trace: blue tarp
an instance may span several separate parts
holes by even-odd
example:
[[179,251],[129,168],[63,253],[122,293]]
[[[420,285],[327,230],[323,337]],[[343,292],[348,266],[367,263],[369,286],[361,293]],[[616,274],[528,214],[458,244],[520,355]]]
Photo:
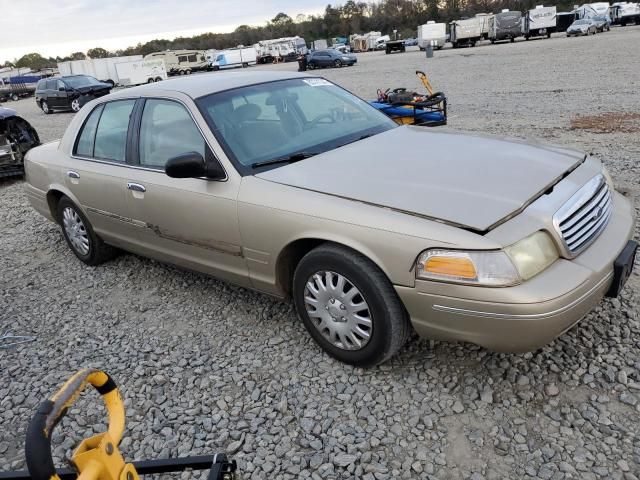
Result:
[[415,109],[415,118],[414,115],[414,109],[400,106],[395,106],[385,103],[371,101],[373,102],[369,102],[372,106],[381,111],[391,118],[402,117],[414,117],[416,123],[428,122],[441,122],[445,120],[445,116],[443,112],[435,111],[427,111],[419,109]]

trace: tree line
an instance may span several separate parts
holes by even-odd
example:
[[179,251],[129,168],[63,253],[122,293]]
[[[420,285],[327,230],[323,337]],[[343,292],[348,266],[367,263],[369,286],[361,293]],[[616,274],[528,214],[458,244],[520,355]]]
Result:
[[[86,52],[77,52],[65,57],[43,57],[37,53],[30,53],[13,62],[7,62],[4,66],[27,67],[36,70],[54,66],[61,61],[129,55],[144,55],[161,50],[192,49],[202,50],[231,48],[240,45],[252,45],[261,40],[290,36],[301,36],[308,42],[319,39],[329,39],[340,36],[347,37],[351,34],[377,31],[391,35],[395,29],[401,39],[416,36],[416,27],[429,21],[444,22],[473,16],[478,13],[495,13],[505,9],[523,11],[533,8],[542,1],[538,0],[384,0],[369,3],[349,0],[342,5],[328,5],[322,14],[314,15],[299,14],[293,17],[281,12],[262,26],[241,25],[229,33],[206,33],[190,37],[180,37],[173,39],[158,39],[110,52],[100,47],[90,49]],[[564,0],[551,0],[545,6],[557,6],[558,11],[571,11],[575,2]]]

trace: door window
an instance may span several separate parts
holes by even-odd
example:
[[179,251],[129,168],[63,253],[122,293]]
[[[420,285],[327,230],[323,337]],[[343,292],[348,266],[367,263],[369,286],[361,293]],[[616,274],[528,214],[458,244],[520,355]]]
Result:
[[135,100],[122,100],[107,103],[104,107],[98,125],[95,136],[94,153],[93,157],[97,158],[119,162],[125,162],[126,156],[126,142],[130,116],[133,110],[135,104]]
[[89,157],[94,157],[94,144],[96,132],[101,113],[102,113],[103,105],[101,105],[94,109],[87,119],[77,140],[75,154],[80,156]]
[[145,103],[141,121],[139,141],[139,156],[141,165],[153,168],[163,169],[168,159],[189,152],[197,152],[205,159],[205,142],[203,137],[191,116],[184,106],[174,101],[157,99],[149,99]]
[[66,86],[62,81],[58,80],[57,82],[56,89],[60,91],[61,89],[62,91],[66,90]]

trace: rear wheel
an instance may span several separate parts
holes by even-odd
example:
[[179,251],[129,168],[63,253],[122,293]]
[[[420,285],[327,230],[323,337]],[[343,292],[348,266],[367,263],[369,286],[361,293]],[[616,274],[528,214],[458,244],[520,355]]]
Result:
[[342,67],[342,62],[338,59],[337,58],[334,62],[334,67],[338,68]]
[[148,84],[153,83],[154,83],[154,78],[149,78],[147,82]]
[[95,266],[113,258],[117,253],[116,249],[106,244],[97,236],[88,220],[76,205],[67,197],[63,196],[58,203],[57,212],[57,218],[62,227],[63,235],[69,247],[78,258],[87,265]]
[[155,82],[159,82],[162,81],[162,77],[156,77],[155,80]]
[[376,365],[389,359],[402,347],[410,334],[410,325],[405,309],[385,274],[369,259],[358,253],[339,245],[323,245],[309,252],[298,264],[293,278],[293,296],[297,312],[311,336],[325,351],[342,362],[364,367]]
[[188,75],[189,75],[193,72],[192,71],[191,69],[187,69],[186,71],[185,69],[185,74]]
[[40,106],[42,110],[45,114],[49,114],[52,113],[47,101],[41,99]]
[[15,93],[12,93],[10,97],[12,101],[17,101],[19,100],[19,96]]

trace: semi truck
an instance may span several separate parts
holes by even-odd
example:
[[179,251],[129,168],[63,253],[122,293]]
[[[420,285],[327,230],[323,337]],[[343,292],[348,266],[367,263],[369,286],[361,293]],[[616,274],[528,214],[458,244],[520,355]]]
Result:
[[239,47],[241,48],[228,49],[216,52],[215,56],[210,61],[210,66],[214,71],[231,68],[244,68],[257,63],[257,54],[254,47]]
[[503,10],[503,11],[490,17],[489,18],[489,38],[492,44],[499,41],[507,40],[514,43],[515,38],[522,36],[522,14],[518,11]]
[[474,47],[478,41],[482,40],[482,30],[485,19],[477,16],[472,18],[457,20],[450,22],[450,40],[454,48],[464,47],[462,46]]
[[446,42],[446,23],[437,23],[434,21],[428,21],[426,24],[418,26],[418,45],[420,50],[424,50],[429,45],[430,45],[438,49],[442,49]]
[[612,21],[612,24],[616,24],[621,26],[625,26],[631,24],[640,24],[640,3],[624,2],[616,2],[618,3],[613,3],[609,9],[609,15]]
[[545,37],[550,38],[551,34],[556,31],[556,7],[545,7],[541,5],[526,12],[522,19],[522,33],[527,41],[532,37]]
[[174,50],[176,51],[166,50],[168,51],[154,52],[143,57],[147,60],[160,59],[164,61],[166,70],[168,75],[187,75],[196,71],[209,70],[209,64],[206,59],[205,52],[200,50]]

